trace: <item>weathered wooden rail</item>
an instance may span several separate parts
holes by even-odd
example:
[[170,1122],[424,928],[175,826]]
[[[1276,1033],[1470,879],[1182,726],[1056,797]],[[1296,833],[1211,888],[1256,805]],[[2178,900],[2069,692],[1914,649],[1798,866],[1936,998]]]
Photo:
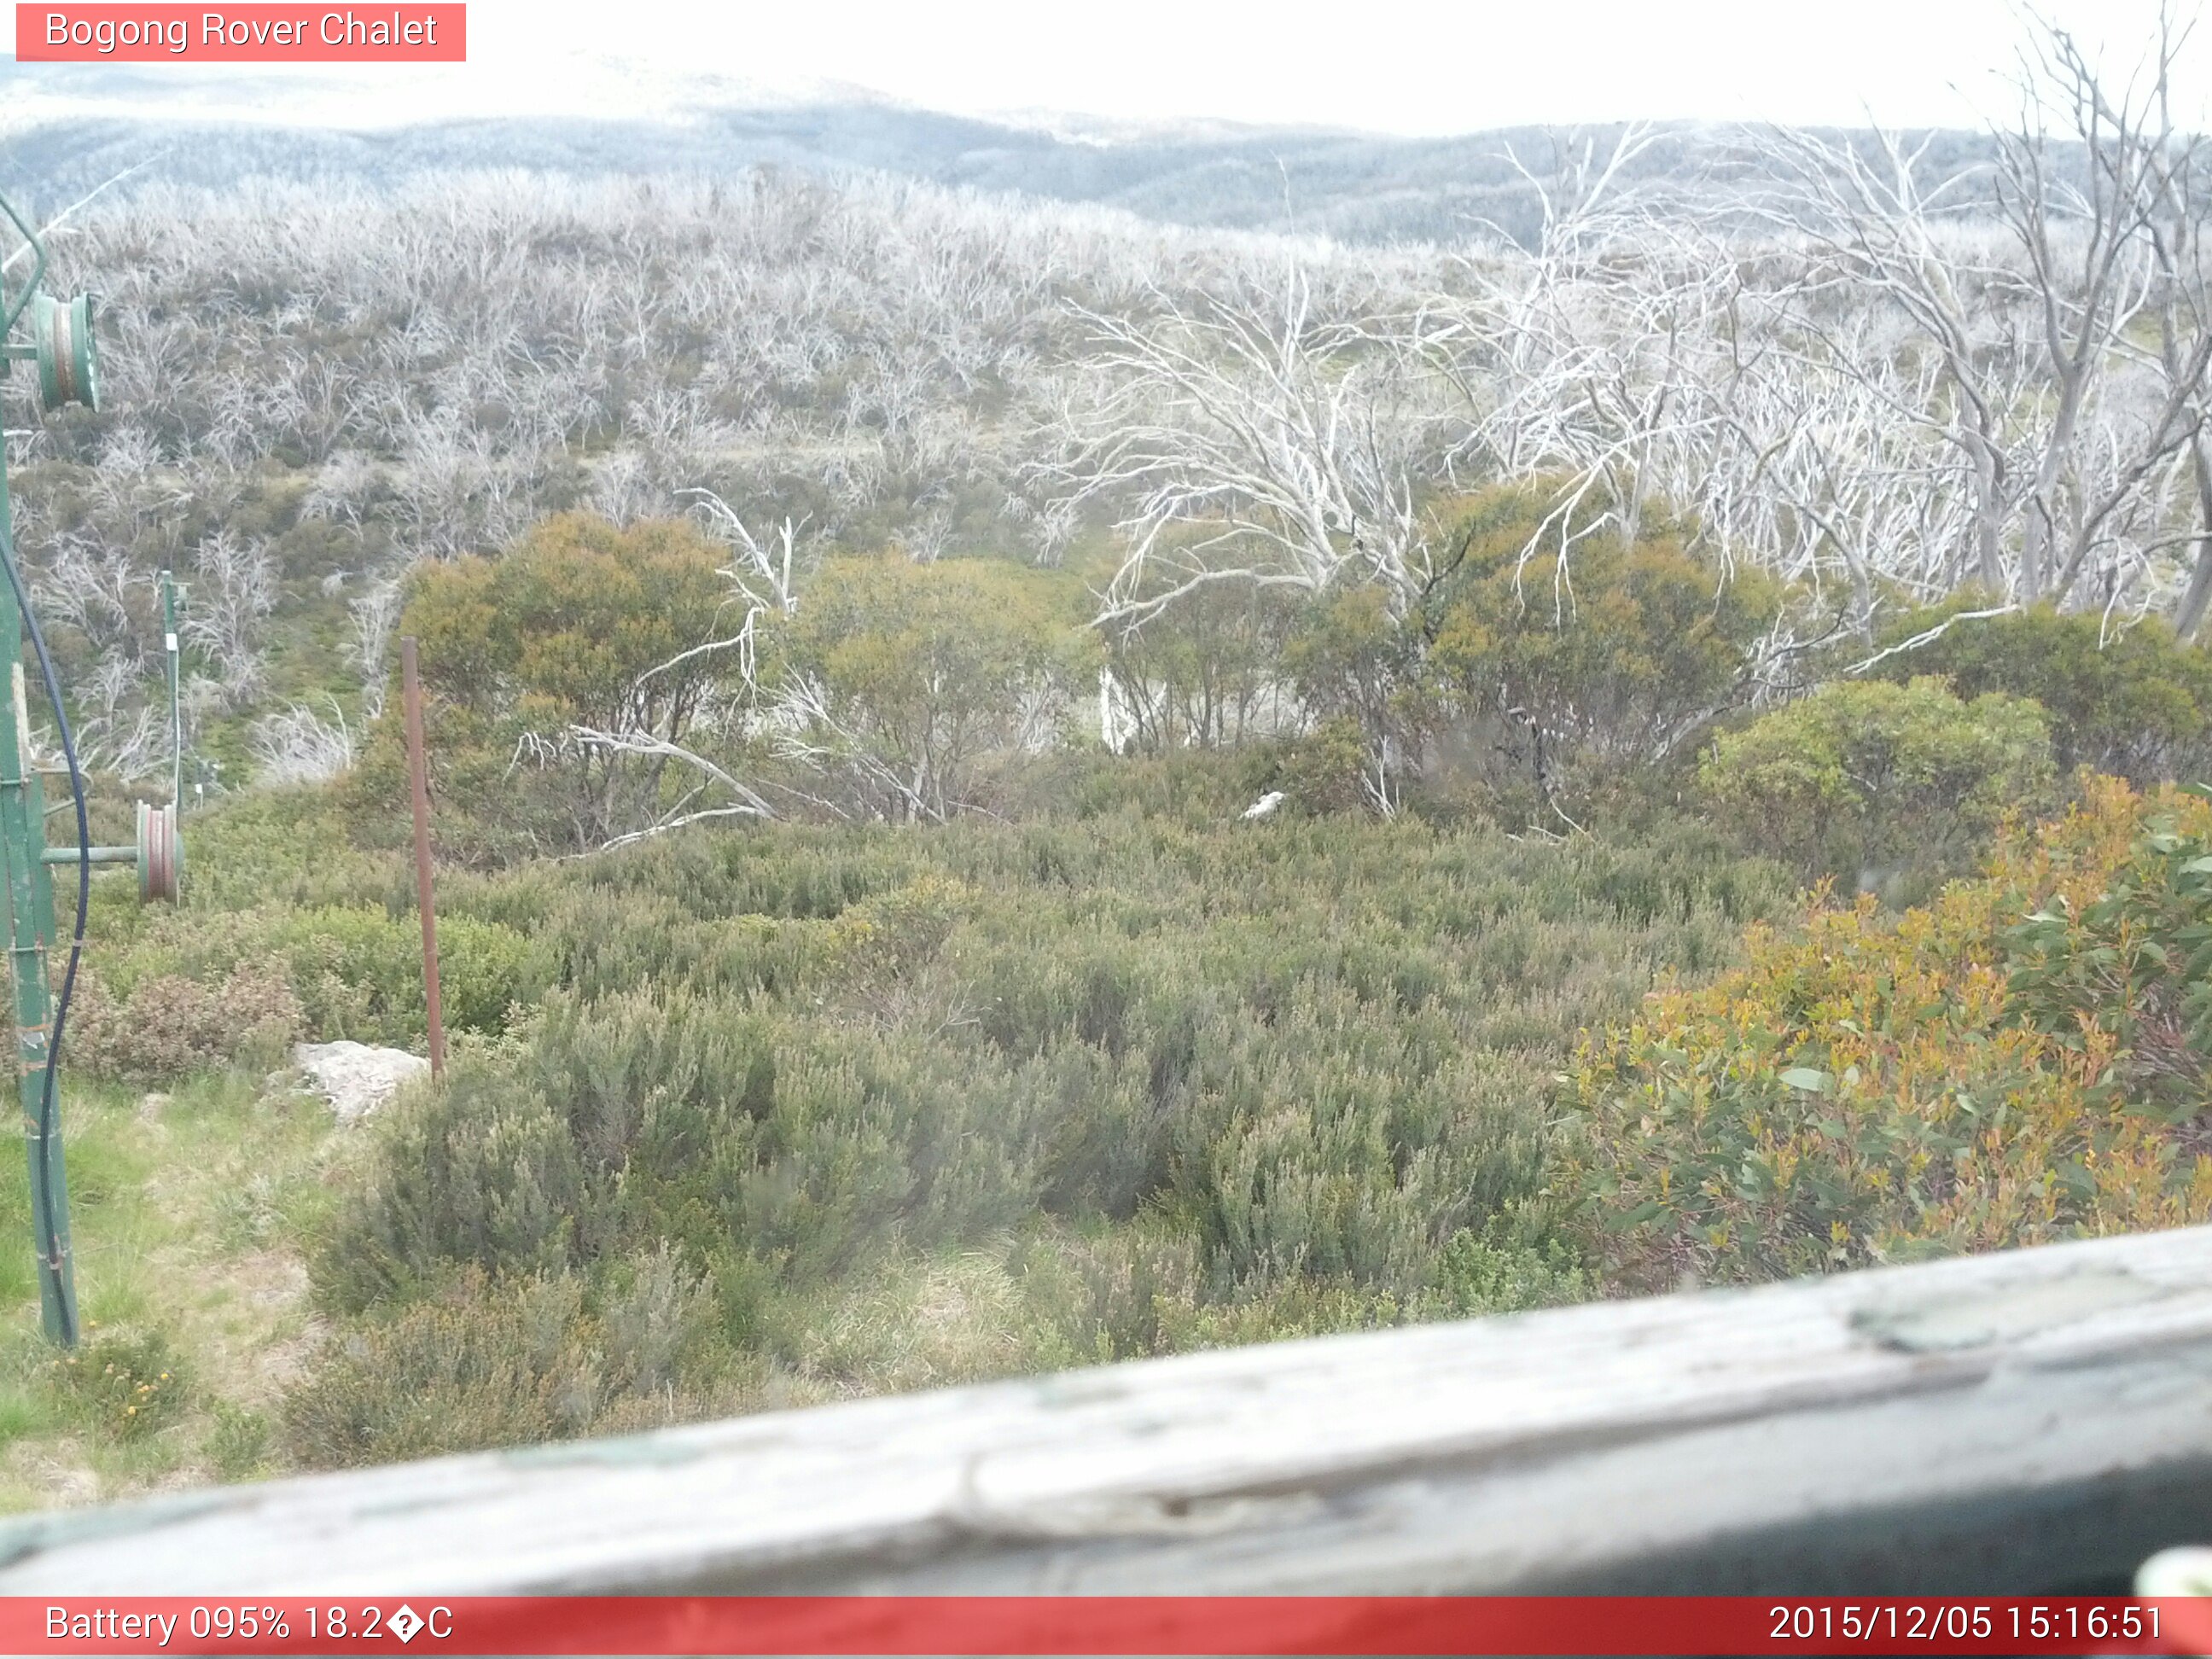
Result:
[[2123,1588],[2137,1564],[2162,1545],[2212,1539],[2212,1229],[2189,1229],[1741,1291],[1708,1292],[1212,1353],[580,1443],[185,1494],[123,1507],[31,1516],[0,1526],[0,1593],[653,1591],[1210,1592],[1642,1591],[2042,1593]]

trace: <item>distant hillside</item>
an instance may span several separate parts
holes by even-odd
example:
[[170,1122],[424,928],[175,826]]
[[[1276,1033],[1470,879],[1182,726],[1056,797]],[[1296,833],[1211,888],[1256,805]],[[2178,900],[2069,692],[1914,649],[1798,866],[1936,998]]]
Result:
[[[144,177],[217,187],[254,173],[292,179],[349,179],[390,185],[428,171],[514,167],[565,174],[720,174],[764,165],[821,172],[878,171],[945,185],[1118,207],[1157,221],[1195,226],[1327,234],[1346,242],[1453,241],[1488,225],[1525,238],[1537,223],[1537,202],[1511,157],[1547,172],[1557,146],[1595,138],[1601,154],[1617,128],[1559,133],[1525,127],[1434,139],[1397,138],[1325,130],[1126,129],[1109,138],[954,116],[860,98],[778,106],[694,108],[672,118],[622,120],[545,118],[439,122],[368,132],[204,120],[147,78],[146,116],[71,118],[24,124],[0,135],[0,179],[44,203],[64,201],[157,155]],[[1643,153],[1630,172],[1638,181],[1692,188],[1740,161],[1741,143],[1723,132],[1684,127]],[[1941,134],[1926,158],[1931,170],[1949,171],[1987,153],[1984,137]],[[13,66],[11,76],[40,77],[33,66]]]

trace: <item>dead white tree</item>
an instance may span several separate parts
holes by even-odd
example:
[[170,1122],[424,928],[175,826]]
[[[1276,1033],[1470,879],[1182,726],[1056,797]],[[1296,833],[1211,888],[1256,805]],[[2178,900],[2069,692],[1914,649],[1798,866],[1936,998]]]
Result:
[[[2186,411],[2187,430],[2182,453],[2193,511],[2169,544],[2185,551],[2183,576],[2172,602],[2171,619],[2182,638],[2195,638],[2212,603],[2212,433],[2206,419],[2208,342],[2212,342],[2212,265],[2208,265],[2204,225],[2212,204],[2212,182],[2206,175],[2203,137],[2179,125],[2173,107],[2174,68],[2195,27],[2177,19],[2171,7],[2161,5],[2150,85],[2140,119],[2144,222],[2154,267],[2148,308],[2155,323],[2155,350],[2149,356],[2168,404]],[[2062,58],[2070,78],[2096,97],[2096,82],[2069,41]]]
[[726,501],[711,490],[693,488],[684,491],[732,550],[732,563],[724,569],[745,613],[738,630],[726,639],[706,642],[674,660],[679,662],[708,652],[732,648],[738,650],[740,672],[747,688],[758,689],[758,623],[762,617],[787,617],[795,613],[799,601],[798,578],[805,573],[798,556],[798,540],[805,526],[786,516],[765,540],[756,535]]
[[200,578],[183,623],[184,631],[216,669],[224,702],[233,708],[244,707],[260,691],[266,675],[260,647],[266,620],[279,597],[276,562],[262,541],[244,542],[225,529],[203,539],[193,557]]
[[1550,166],[1541,173],[1509,146],[1506,155],[1534,198],[1539,225],[1527,247],[1504,234],[1462,258],[1463,293],[1437,295],[1431,303],[1449,324],[1429,331],[1423,343],[1459,392],[1463,420],[1449,454],[1455,477],[1550,480],[1554,501],[1524,551],[1524,560],[1554,536],[1564,555],[1579,537],[1612,527],[1634,540],[1647,502],[1686,470],[1680,460],[1705,417],[1698,390],[1732,288],[1733,270],[1691,227],[1654,211],[1627,186],[1628,170],[1662,136],[1647,125],[1629,125],[1601,148],[1595,134],[1555,139]]
[[[690,747],[641,729],[612,732],[579,725],[572,727],[553,745],[556,750],[568,748],[599,756],[611,763],[625,757],[642,759],[657,772],[673,761],[700,776],[702,785],[688,791],[647,824],[617,834],[596,843],[600,848],[611,848],[650,839],[700,822],[737,817],[766,819],[777,816],[765,799],[715,762]],[[708,787],[724,791],[729,799],[703,806],[696,804]]]
[[277,786],[321,783],[349,769],[355,758],[355,737],[335,699],[328,699],[331,717],[326,720],[310,708],[296,703],[258,719],[248,731],[248,747],[257,763],[258,781]]
[[365,714],[372,720],[380,716],[384,707],[386,666],[391,642],[402,611],[403,590],[400,581],[388,578],[374,583],[367,591],[349,602],[349,609],[354,632],[352,655],[361,681]]
[[[2179,477],[2199,453],[2211,347],[2197,243],[2196,141],[2176,131],[2169,110],[2172,71],[2185,33],[2166,27],[2146,69],[2117,83],[2063,30],[2042,25],[2026,56],[2020,119],[1996,133],[1995,160],[1982,172],[1927,178],[1927,146],[1878,132],[1869,144],[1796,131],[1765,136],[1790,186],[1765,204],[1766,223],[1808,251],[1809,270],[1775,324],[1790,354],[1856,383],[1844,393],[1872,422],[1832,473],[1831,494],[1848,493],[1850,456],[1899,458],[1936,439],[1955,452],[1955,465],[1923,465],[1931,497],[1945,477],[1972,507],[1964,522],[1923,525],[1921,556],[1873,561],[1874,572],[1939,592],[1969,582],[2014,604],[2111,602],[2130,586],[2158,579],[2157,562],[2176,544],[2171,512]],[[2212,586],[2208,575],[2192,617],[2185,589],[2176,617],[2193,628]],[[1850,537],[1829,536],[1836,556],[1847,556]]]
[[1295,266],[1277,280],[1253,283],[1243,294],[1188,300],[1155,290],[1149,319],[1083,313],[1112,391],[1090,408],[1052,468],[1077,503],[1100,498],[1128,504],[1122,522],[1131,547],[1103,599],[1101,621],[1139,623],[1203,586],[1226,582],[1322,592],[1343,580],[1380,584],[1395,611],[1409,605],[1429,574],[1430,550],[1419,503],[1435,465],[1445,391],[1401,325],[1371,315],[1321,314],[1309,272]]

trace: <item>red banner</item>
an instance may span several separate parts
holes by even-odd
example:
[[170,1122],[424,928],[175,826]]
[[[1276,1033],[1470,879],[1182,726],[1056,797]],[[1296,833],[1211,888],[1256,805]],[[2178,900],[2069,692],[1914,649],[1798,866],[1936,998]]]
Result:
[[398,1595],[377,1598],[0,1598],[0,1650],[9,1654],[287,1655],[293,1654],[878,1656],[1369,1656],[1899,1654],[2082,1655],[2212,1652],[2212,1601],[2187,1598],[1942,1598],[643,1596],[500,1598]]
[[458,3],[337,6],[262,3],[193,6],[167,4],[16,4],[16,57],[20,61],[118,62],[199,61],[252,63],[384,62],[465,62],[465,4]]

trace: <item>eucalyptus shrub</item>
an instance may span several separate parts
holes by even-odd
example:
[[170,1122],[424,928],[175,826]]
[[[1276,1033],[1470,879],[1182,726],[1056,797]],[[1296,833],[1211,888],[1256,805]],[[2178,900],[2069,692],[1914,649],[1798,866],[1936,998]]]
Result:
[[2188,1127],[2203,1110],[2208,1034],[2201,981],[2212,935],[2212,806],[2172,792],[2140,797],[2118,780],[2095,780],[2081,804],[2056,823],[2009,836],[1979,877],[1950,884],[1930,905],[1884,916],[1869,895],[1846,907],[1820,900],[1800,930],[1753,929],[1748,963],[1703,988],[1666,990],[1635,1020],[1590,1038],[1569,1079],[1574,1129],[1555,1177],[1582,1202],[1591,1237],[1613,1277],[1632,1288],[1665,1289],[1686,1275],[1737,1282],[2202,1221],[2212,1216],[2212,1167]]
[[1792,860],[1808,876],[1838,875],[1861,886],[1877,887],[1901,874],[1943,875],[1971,866],[2009,811],[2033,811],[2052,804],[2051,723],[2039,705],[1996,691],[1963,702],[1941,680],[1923,678],[1899,685],[1884,682],[1838,682],[1717,738],[1701,763],[1698,781],[1718,819],[1736,824],[1747,842]]
[[1963,599],[1942,609],[1904,616],[1882,637],[1892,647],[1941,629],[1936,639],[1884,659],[1875,671],[1896,681],[1934,674],[1946,678],[1959,696],[1971,700],[1992,691],[2033,700],[2049,713],[2053,756],[2061,777],[2081,767],[2128,778],[2140,786],[2201,778],[2212,768],[2212,657],[2203,647],[2177,641],[2170,626],[2155,617],[2119,626],[2095,611],[2063,614],[2047,605],[1994,617],[1955,617],[1970,601]]

